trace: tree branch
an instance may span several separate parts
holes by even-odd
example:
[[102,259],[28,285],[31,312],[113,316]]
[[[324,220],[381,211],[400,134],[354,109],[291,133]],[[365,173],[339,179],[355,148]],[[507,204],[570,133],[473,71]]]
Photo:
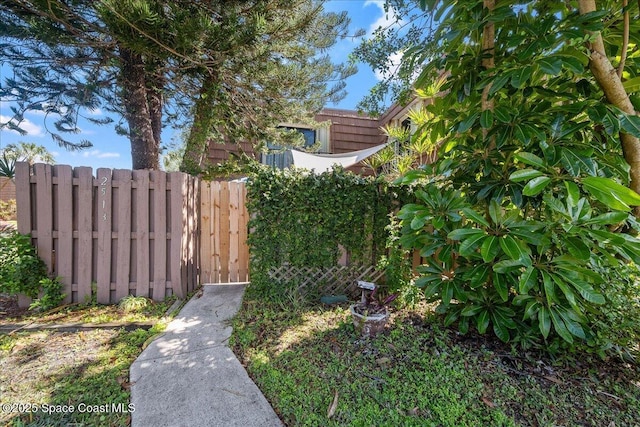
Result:
[[621,78],[623,73],[626,59],[629,42],[630,21],[629,12],[627,8],[628,4],[628,0],[623,0],[623,14],[624,18],[623,37],[623,42],[621,50],[621,59],[617,71],[618,77]]

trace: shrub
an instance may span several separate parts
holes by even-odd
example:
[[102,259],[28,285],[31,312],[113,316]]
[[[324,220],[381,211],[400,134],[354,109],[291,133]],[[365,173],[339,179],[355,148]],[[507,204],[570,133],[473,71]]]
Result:
[[62,287],[58,280],[48,278],[46,266],[42,260],[38,257],[35,249],[31,243],[31,239],[29,235],[13,232],[6,235],[0,235],[0,291],[11,294],[23,294],[35,300],[31,308],[46,310],[59,304],[65,296],[61,292]]
[[[600,199],[632,200],[637,196],[608,178],[587,178],[573,182],[560,180],[532,206],[518,206],[506,199],[491,199],[483,211],[479,210],[484,204],[455,189],[445,180],[439,183],[432,181],[415,194],[419,203],[405,205],[399,213],[403,227],[401,241],[404,246],[418,249],[427,262],[418,269],[421,275],[416,281],[430,300],[440,302],[437,312],[443,314],[445,325],[457,324],[462,333],[473,327],[483,334],[490,328],[502,341],[513,341],[524,347],[537,346],[553,351],[563,347],[577,348],[586,346],[603,354],[606,349],[633,346],[633,322],[637,328],[638,310],[632,318],[624,313],[621,295],[627,298],[627,309],[637,305],[640,289],[628,271],[640,260],[640,240],[628,234],[615,233],[611,230],[637,226],[635,219],[628,211],[611,210],[591,194],[596,193]],[[423,171],[413,173],[407,180],[430,175]],[[512,179],[520,175],[517,171],[511,175]]]
[[37,298],[40,288],[40,280],[47,278],[46,264],[38,257],[35,249],[32,245],[30,236],[14,232],[4,236],[0,236],[0,288],[4,292],[12,294],[22,293],[32,298]]

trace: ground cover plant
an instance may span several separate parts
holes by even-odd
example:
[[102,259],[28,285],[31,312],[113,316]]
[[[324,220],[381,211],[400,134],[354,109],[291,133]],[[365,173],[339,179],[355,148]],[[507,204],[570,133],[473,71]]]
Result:
[[637,426],[640,403],[640,369],[635,365],[615,359],[551,358],[535,351],[518,351],[489,335],[465,334],[443,327],[433,312],[434,306],[421,305],[395,313],[386,332],[373,339],[363,339],[354,329],[346,307],[317,307],[293,310],[288,306],[254,297],[249,289],[240,312],[234,321],[233,349],[283,421],[288,426],[361,426],[384,425],[423,426],[535,426],[550,425]]
[[[74,332],[51,330],[19,330],[12,334],[4,333],[0,335],[0,404],[4,410],[0,414],[0,424],[11,426],[125,426],[130,422],[129,404],[130,396],[128,379],[129,367],[152,337],[163,330],[168,320],[165,315],[173,300],[158,303],[142,298],[136,298],[119,306],[73,305],[38,314],[18,309],[14,300],[3,294],[0,298],[0,327],[30,324],[92,324],[144,322],[149,324],[147,328],[101,327]],[[50,411],[66,409],[72,405],[75,409],[74,413]],[[39,410],[29,413],[37,406]]]

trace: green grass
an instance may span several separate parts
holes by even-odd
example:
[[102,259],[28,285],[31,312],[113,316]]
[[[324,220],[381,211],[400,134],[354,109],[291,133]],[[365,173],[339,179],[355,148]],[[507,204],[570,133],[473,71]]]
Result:
[[[288,426],[361,426],[384,425],[420,426],[608,425],[631,426],[640,424],[640,372],[639,367],[616,362],[576,361],[555,362],[534,354],[519,354],[487,337],[474,335],[465,336],[441,327],[426,307],[396,314],[387,332],[369,341],[356,335],[346,308],[297,310],[287,311],[282,306],[252,299],[248,292],[242,310],[234,321],[233,349],[276,411]],[[337,393],[337,405],[331,417],[327,414]]]
[[[150,330],[138,329],[129,332],[123,329],[100,329],[73,333],[49,331],[24,331],[9,335],[0,335],[0,404],[29,404],[38,406],[39,411],[32,413],[0,413],[0,424],[11,426],[124,426],[130,423],[128,411],[113,411],[113,409],[128,409],[130,397],[128,378],[130,365],[140,353],[145,342],[165,328],[168,319],[162,317],[173,301],[169,300],[163,303],[151,303],[139,304],[137,308],[127,307],[127,313],[115,306],[98,306],[70,307],[42,317],[29,317],[29,321],[64,323],[100,323],[117,321],[149,321],[157,323]],[[73,406],[75,411],[71,413],[45,413],[43,409],[57,409],[56,405]],[[81,406],[99,410],[80,413]]]

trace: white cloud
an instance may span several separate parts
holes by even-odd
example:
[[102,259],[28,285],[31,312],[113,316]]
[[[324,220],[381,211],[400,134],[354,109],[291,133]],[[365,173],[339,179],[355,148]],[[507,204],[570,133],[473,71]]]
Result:
[[397,13],[393,7],[389,7],[388,11],[385,11],[384,6],[384,0],[368,0],[364,2],[363,7],[374,5],[380,9],[381,15],[378,19],[371,24],[368,30],[368,34],[371,34],[380,27],[385,28],[402,25],[403,21],[398,17]]
[[388,64],[389,68],[387,72],[384,72],[378,69],[374,70],[375,77],[381,81],[386,79],[396,74],[397,71],[402,62],[403,52],[396,52],[389,55],[388,60]]
[[[43,129],[29,120],[25,118],[19,124],[20,127],[27,132],[26,136],[37,137],[43,136]],[[5,124],[11,121],[16,124],[18,123],[9,116],[0,115],[0,123]],[[3,131],[11,132],[16,134],[20,134],[17,131],[6,128],[2,128]]]
[[82,157],[87,158],[91,157],[100,159],[103,158],[118,158],[120,157],[120,153],[114,152],[102,152],[99,150],[89,150],[91,151],[86,151],[82,152]]
[[96,109],[87,109],[88,115],[93,116],[102,116],[103,114],[102,110],[100,108],[96,108]]

